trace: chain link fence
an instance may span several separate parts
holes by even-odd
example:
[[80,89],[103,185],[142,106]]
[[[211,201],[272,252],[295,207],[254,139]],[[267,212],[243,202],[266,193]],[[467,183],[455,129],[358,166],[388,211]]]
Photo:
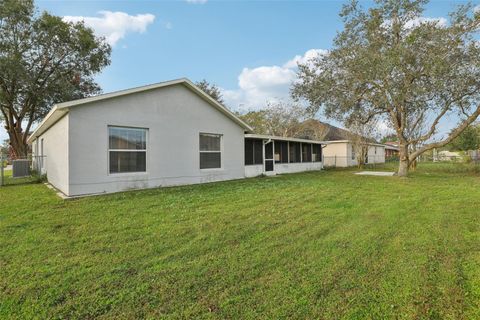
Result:
[[46,156],[39,156],[29,155],[24,158],[11,159],[6,154],[0,153],[0,187],[4,186],[35,182],[39,182],[44,179],[46,171],[46,163],[47,159]]
[[386,164],[397,163],[398,165],[398,157],[385,158],[385,156],[381,155],[370,155],[367,157],[365,157],[364,161],[359,162],[357,158],[353,158],[350,156],[324,156],[323,159],[325,168],[336,168],[359,167],[376,168],[385,166]]
[[[359,165],[358,160],[351,157],[343,156],[324,156],[324,164],[325,168],[336,168],[359,167],[367,169],[380,169],[380,168],[396,170],[399,163],[399,156],[385,157],[382,155],[369,155],[361,165]],[[438,163],[465,164],[472,163],[476,165],[480,165],[480,152],[471,152],[461,155],[443,155],[439,154],[434,156],[432,155],[422,155],[417,158],[417,163]]]

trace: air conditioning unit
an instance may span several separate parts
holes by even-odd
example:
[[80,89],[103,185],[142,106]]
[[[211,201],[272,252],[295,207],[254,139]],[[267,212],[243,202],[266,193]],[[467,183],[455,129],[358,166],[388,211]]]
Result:
[[30,161],[28,160],[13,160],[12,165],[12,177],[14,178],[25,177],[30,176]]

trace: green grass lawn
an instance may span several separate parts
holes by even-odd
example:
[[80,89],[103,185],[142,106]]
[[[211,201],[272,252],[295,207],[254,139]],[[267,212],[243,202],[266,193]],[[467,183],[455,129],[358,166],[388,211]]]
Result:
[[468,165],[440,165],[421,165],[410,178],[357,176],[350,170],[331,170],[192,186],[148,190],[63,201],[42,184],[25,184],[0,188],[0,319],[25,318],[96,318],[115,319],[162,318],[277,319],[282,318],[311,319],[480,319],[480,174],[478,169]]
[[12,170],[4,170],[4,182],[3,182],[5,186],[18,185],[22,184],[35,183],[43,181],[43,177],[37,175],[33,175],[28,177],[14,178],[12,176]]

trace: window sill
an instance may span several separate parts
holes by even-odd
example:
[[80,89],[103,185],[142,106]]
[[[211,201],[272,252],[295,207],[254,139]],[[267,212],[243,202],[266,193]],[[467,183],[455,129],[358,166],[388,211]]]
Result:
[[120,173],[109,173],[108,176],[115,177],[120,176],[118,177],[131,176],[144,176],[148,175],[148,172],[124,172]]
[[211,172],[220,171],[224,171],[224,168],[206,168],[204,169],[200,169],[201,172]]

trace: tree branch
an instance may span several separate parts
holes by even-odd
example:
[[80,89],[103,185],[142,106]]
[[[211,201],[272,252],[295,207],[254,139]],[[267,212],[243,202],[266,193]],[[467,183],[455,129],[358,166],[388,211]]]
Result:
[[422,148],[418,149],[409,156],[410,161],[412,161],[418,157],[418,156],[426,151],[430,150],[434,148],[439,148],[444,146],[449,143],[454,139],[461,134],[463,130],[476,120],[480,114],[480,104],[472,115],[471,114],[468,118],[463,121],[461,125],[451,132],[450,134],[445,140],[425,145]]

